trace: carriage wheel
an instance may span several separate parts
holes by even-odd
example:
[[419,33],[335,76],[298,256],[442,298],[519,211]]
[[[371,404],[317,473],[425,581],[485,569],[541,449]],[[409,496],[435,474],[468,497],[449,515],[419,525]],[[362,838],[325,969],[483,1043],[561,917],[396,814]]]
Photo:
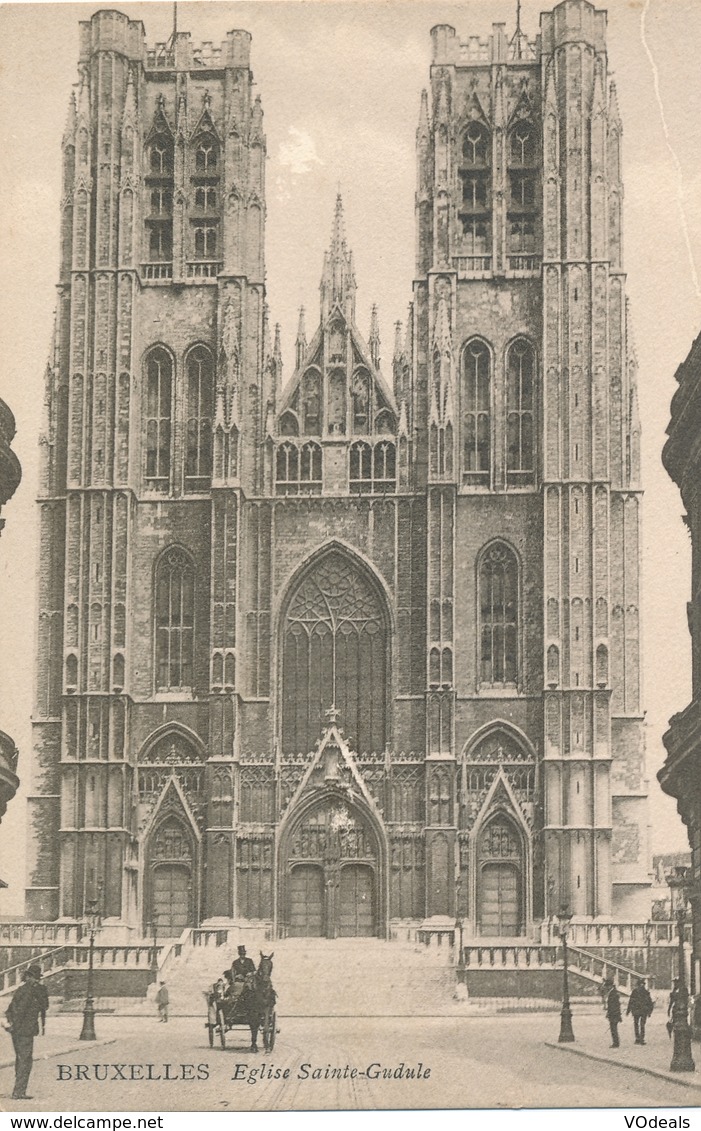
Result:
[[222,1010],[220,1008],[217,1014],[221,1048],[226,1049],[226,1029],[224,1017]]
[[272,1052],[274,1048],[276,1035],[276,1014],[274,1009],[267,1017],[264,1029],[264,1047],[266,1052]]
[[208,1029],[209,1043],[209,1048],[213,1047],[214,1041],[214,1032],[215,1026],[211,1024],[206,1025]]

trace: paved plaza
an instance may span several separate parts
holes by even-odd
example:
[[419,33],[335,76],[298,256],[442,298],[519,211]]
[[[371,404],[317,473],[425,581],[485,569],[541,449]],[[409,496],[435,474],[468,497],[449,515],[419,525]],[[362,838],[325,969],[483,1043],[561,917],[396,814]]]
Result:
[[[672,1052],[662,1016],[654,1016],[645,1048],[633,1045],[631,1024],[622,1026],[622,1049],[611,1051],[605,1018],[590,1010],[574,1018],[576,1045],[555,1048],[560,1022],[556,1013],[515,1013],[475,1017],[428,1018],[386,1017],[371,1018],[281,1017],[276,1047],[271,1055],[249,1053],[247,1033],[239,1029],[228,1035],[227,1049],[210,1048],[202,1017],[173,1017],[166,1027],[153,1018],[97,1016],[98,1043],[79,1043],[80,1014],[50,1016],[48,1037],[38,1038],[28,1106],[11,1100],[12,1068],[0,1068],[1,1110],[124,1111],[340,1109],[438,1107],[609,1107],[696,1106],[701,1095],[694,1075],[680,1080],[665,1077]],[[9,1038],[2,1036],[0,1065],[12,1059]]]

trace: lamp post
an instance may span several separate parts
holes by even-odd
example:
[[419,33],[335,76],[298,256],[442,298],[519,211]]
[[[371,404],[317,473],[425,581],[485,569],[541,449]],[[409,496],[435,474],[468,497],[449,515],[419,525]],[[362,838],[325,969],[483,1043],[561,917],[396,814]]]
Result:
[[157,947],[158,933],[158,915],[154,911],[151,927],[153,938],[153,947],[151,955],[150,968],[150,981],[154,983],[158,980],[158,952]]
[[672,1010],[673,1038],[673,1054],[669,1071],[683,1072],[694,1071],[695,1067],[691,1049],[691,1030],[688,1019],[689,999],[686,977],[685,948],[684,950],[686,914],[686,867],[677,866],[674,873],[667,878],[672,896],[673,906],[676,905],[676,918],[678,937],[678,987]]
[[575,1039],[572,1027],[572,1015],[570,1005],[568,982],[568,968],[567,937],[572,915],[564,905],[557,915],[559,936],[562,942],[563,952],[563,996],[562,1000],[560,1033],[558,1039],[559,1043],[573,1042]]
[[94,1020],[95,1011],[92,993],[93,987],[93,973],[95,937],[101,925],[97,899],[89,899],[84,924],[89,933],[89,946],[88,973],[85,1003],[83,1013],[83,1024],[80,1036],[80,1041],[93,1041],[97,1039],[95,1031]]

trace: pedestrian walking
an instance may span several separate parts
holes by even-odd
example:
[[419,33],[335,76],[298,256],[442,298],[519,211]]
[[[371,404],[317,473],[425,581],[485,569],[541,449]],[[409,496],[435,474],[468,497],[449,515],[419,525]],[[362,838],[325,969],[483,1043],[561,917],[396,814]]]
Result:
[[12,1099],[32,1099],[26,1091],[33,1063],[33,1051],[34,1037],[45,1031],[45,1022],[48,1005],[48,994],[45,987],[41,982],[42,971],[38,964],[32,964],[24,971],[22,983],[13,996],[6,1013],[15,1053],[15,1078]]
[[667,1018],[666,1026],[669,1038],[671,1039],[673,1030],[673,1018],[674,1008],[680,992],[680,982],[679,978],[674,978],[672,988],[668,1002]]
[[159,1013],[159,1022],[168,1023],[169,992],[165,982],[160,981],[158,990],[156,996],[156,1001]]
[[611,1048],[618,1048],[620,1044],[618,1033],[618,1026],[622,1020],[619,994],[611,978],[604,980],[603,987],[604,1008],[609,1024],[612,1041]]
[[639,978],[630,995],[626,1014],[632,1014],[634,1027],[635,1043],[645,1045],[645,1030],[647,1018],[652,1014],[654,1006],[652,998],[645,984],[645,978]]

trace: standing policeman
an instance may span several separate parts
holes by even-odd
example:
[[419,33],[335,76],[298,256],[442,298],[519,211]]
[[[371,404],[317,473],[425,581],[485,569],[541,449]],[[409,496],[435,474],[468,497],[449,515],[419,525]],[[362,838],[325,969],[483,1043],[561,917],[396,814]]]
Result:
[[33,1098],[25,1094],[33,1062],[33,1047],[34,1037],[40,1033],[39,1020],[41,1018],[41,1033],[44,1034],[46,1013],[48,1006],[48,994],[45,987],[41,982],[42,971],[38,964],[32,964],[24,972],[22,985],[16,991],[6,1012],[16,1057],[15,1064],[15,1081],[12,1095],[12,1099],[28,1099]]

